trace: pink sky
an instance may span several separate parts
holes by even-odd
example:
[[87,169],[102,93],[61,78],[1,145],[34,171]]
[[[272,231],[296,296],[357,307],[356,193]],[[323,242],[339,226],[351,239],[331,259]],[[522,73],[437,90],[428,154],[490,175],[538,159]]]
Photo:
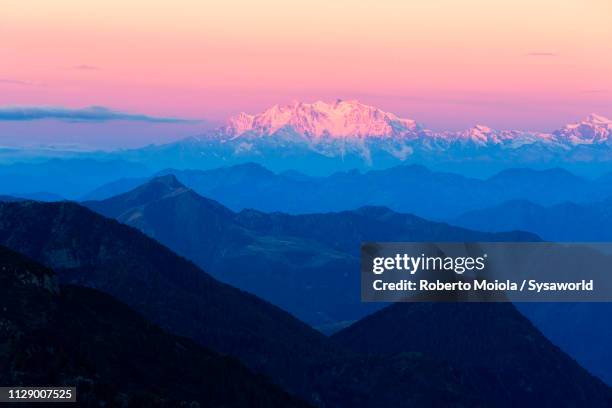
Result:
[[294,2],[275,0],[214,2],[181,0],[166,2],[104,0],[98,1],[57,0],[48,2],[32,0],[4,0],[0,22],[0,105],[85,107],[93,104],[147,115],[176,116],[219,121],[240,111],[258,112],[271,105],[290,101],[345,98],[355,99],[415,120],[435,129],[459,129],[481,122],[495,127],[551,130],[594,111],[612,118],[612,3],[608,0],[482,0],[376,1],[315,0]]

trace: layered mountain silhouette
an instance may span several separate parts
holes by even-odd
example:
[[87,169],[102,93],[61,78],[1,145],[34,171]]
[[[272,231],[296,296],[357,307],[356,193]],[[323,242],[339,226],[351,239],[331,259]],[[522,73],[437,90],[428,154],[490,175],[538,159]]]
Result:
[[26,200],[41,201],[46,202],[61,201],[65,199],[57,194],[41,192],[35,192],[33,193],[14,194],[4,195],[0,195],[0,201],[15,201]]
[[22,199],[8,195],[0,195],[0,201],[11,202],[17,201],[21,201]]
[[[336,213],[293,215],[244,210],[235,214],[214,201],[204,198],[186,187],[170,174],[152,180],[130,192],[104,201],[86,203],[90,208],[138,228],[213,273],[216,277],[271,301],[325,332],[333,332],[379,308],[381,304],[362,304],[359,299],[358,260],[359,243],[363,241],[436,241],[506,241],[539,240],[537,236],[518,232],[491,235],[432,222],[407,214],[399,214],[382,207],[369,207]],[[521,305],[520,309],[550,338],[595,373],[608,381],[610,356],[607,346],[610,336],[607,326],[606,305],[583,305],[557,304],[552,306],[542,305]],[[585,345],[584,336],[576,333],[582,333],[592,340]],[[508,230],[520,230],[509,225]],[[525,171],[524,179],[531,173]]]
[[319,354],[325,352],[324,337],[285,312],[253,296],[218,282],[193,264],[137,231],[71,203],[51,203],[21,202],[17,203],[0,203],[0,243],[29,256],[56,271],[61,283],[91,287],[112,295],[163,328],[177,334],[192,338],[201,344],[221,352],[238,356],[252,368],[269,374],[286,373],[285,384],[298,387],[310,361],[317,361]]
[[79,406],[192,406],[196,403],[203,407],[307,407],[306,403],[292,397],[262,377],[252,373],[236,360],[205,349],[191,340],[170,334],[158,328],[117,300],[96,290],[74,286],[60,286],[51,270],[0,245],[0,384],[15,386],[76,386]]
[[[396,308],[378,313],[392,313],[393,318],[378,330],[386,340],[391,332],[400,339],[418,330],[423,339],[407,352],[395,352],[396,343],[374,350],[361,351],[353,344],[341,345],[340,335],[332,342],[280,310],[253,296],[219,283],[195,266],[134,229],[103,217],[73,203],[0,202],[0,242],[29,255],[48,266],[55,266],[60,282],[91,287],[113,295],[168,331],[190,337],[198,343],[238,357],[256,371],[266,373],[276,383],[320,406],[348,407],[417,406],[509,406],[509,402],[547,401],[549,405],[580,405],[605,406],[610,403],[610,389],[588,374],[547,341],[530,325],[512,323],[521,318],[514,308],[501,307],[494,313],[477,314],[458,325],[456,321],[463,307],[481,305],[457,305],[456,313],[431,314],[431,321],[424,312],[422,318],[411,321],[395,314]],[[90,289],[69,288],[59,290],[67,293],[67,309],[75,309],[88,298],[91,306],[78,312],[98,316],[102,323],[92,317],[83,333],[102,333],[89,342],[88,347],[96,347],[95,338],[104,339],[103,335],[120,337],[119,328],[129,324],[137,331],[141,325],[131,322],[130,313],[126,306],[109,307],[108,297]],[[512,358],[510,368],[496,371],[476,353],[471,354],[477,361],[472,365],[451,357],[459,350],[451,341],[441,342],[436,339],[477,335],[484,340],[474,343],[487,349],[481,357],[499,355],[502,362]],[[37,301],[40,310],[51,310],[45,301]],[[59,333],[70,333],[75,320]],[[503,330],[491,320],[508,323]],[[426,337],[438,347],[427,346]],[[505,373],[521,373],[514,379]],[[77,336],[73,341],[90,340]],[[376,336],[376,332],[368,331],[368,336]],[[82,293],[70,296],[70,291]],[[517,396],[509,397],[514,389]]]
[[271,301],[311,324],[318,326],[336,325],[360,318],[381,305],[361,303],[359,296],[359,249],[362,241],[494,241],[539,240],[535,235],[518,232],[491,234],[453,227],[442,223],[434,223],[412,215],[396,213],[384,207],[364,207],[359,210],[320,214],[293,215],[246,210],[236,213],[182,185],[172,174],[154,179],[127,193],[102,201],[83,203],[98,213],[135,227],[214,274],[219,279]]
[[[463,369],[470,374],[470,381],[480,384],[482,394],[494,401],[493,406],[583,406],[594,405],[605,406],[611,403],[612,395],[609,388],[578,367],[575,361],[562,353],[538,332],[529,321],[518,313],[511,303],[472,303],[464,304],[442,303],[398,303],[369,316],[336,334],[332,338],[336,343],[353,351],[364,353],[385,353],[392,355],[411,353],[434,353],[443,360]],[[541,365],[542,360],[548,361],[551,365]]]
[[[451,401],[464,406],[480,405],[481,401],[474,389],[463,381],[463,374],[432,356],[362,356],[344,352],[329,342],[327,338],[285,312],[254,296],[220,283],[188,261],[132,228],[103,217],[73,203],[0,202],[0,243],[19,251],[56,270],[60,283],[94,288],[121,300],[155,324],[172,333],[190,338],[200,345],[238,358],[254,371],[264,374],[290,392],[301,396],[315,405],[341,407],[377,407],[381,404],[402,407],[439,404]],[[100,312],[102,317],[108,317],[107,325],[113,325],[112,317],[121,318],[122,311],[112,307],[109,314]],[[403,384],[402,388],[383,396],[377,395],[393,383]],[[93,292],[80,288],[83,298]],[[434,380],[422,382],[423,375]]]
[[543,238],[552,241],[597,242],[606,242],[612,240],[612,198],[606,200],[590,203],[581,203],[567,202],[551,206],[543,206],[524,200],[509,201],[493,207],[467,212],[458,217],[451,219],[454,224],[486,231],[502,231],[515,228],[535,232]]
[[[232,210],[253,209],[268,212],[304,213],[338,211],[370,205],[390,207],[394,211],[412,213],[430,219],[450,219],[469,211],[498,205],[509,200],[528,200],[541,205],[553,205],[576,200],[583,202],[602,200],[612,195],[612,178],[603,177],[593,180],[583,178],[561,169],[538,170],[524,169],[511,169],[503,171],[487,179],[470,178],[456,174],[433,171],[422,166],[408,165],[362,173],[357,171],[338,173],[325,177],[311,177],[295,172],[275,173],[257,164],[247,164],[204,171],[198,170],[165,170],[158,175],[174,174],[180,182],[204,196],[221,202]],[[105,199],[128,191],[146,182],[149,178],[124,178],[103,186],[87,195],[89,199]]]
[[101,153],[82,153],[80,157],[70,158],[55,158],[48,160],[42,160],[39,156],[33,160],[1,165],[0,170],[0,194],[41,201],[60,201],[65,198],[76,199],[99,185],[111,182],[121,177],[143,177],[152,171],[142,164],[129,162]]

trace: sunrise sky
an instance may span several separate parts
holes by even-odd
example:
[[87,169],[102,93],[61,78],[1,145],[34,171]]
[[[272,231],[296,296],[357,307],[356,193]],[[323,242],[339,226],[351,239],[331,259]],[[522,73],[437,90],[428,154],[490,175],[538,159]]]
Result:
[[[430,0],[426,1],[388,0],[370,1],[320,0],[298,1],[261,0],[189,1],[150,1],[3,0],[0,13],[0,105],[72,107],[102,106],[115,111],[154,117],[200,119],[215,123],[238,111],[256,112],[276,103],[352,98],[418,121],[434,129],[459,129],[481,122],[495,127],[551,130],[594,111],[612,118],[612,3],[608,0]],[[169,121],[142,125],[157,129],[152,133],[133,130],[137,142],[154,141],[195,131],[205,122],[176,123]],[[0,119],[0,138],[18,134],[25,136],[45,130],[27,120]],[[128,127],[120,132],[123,139],[131,137]]]

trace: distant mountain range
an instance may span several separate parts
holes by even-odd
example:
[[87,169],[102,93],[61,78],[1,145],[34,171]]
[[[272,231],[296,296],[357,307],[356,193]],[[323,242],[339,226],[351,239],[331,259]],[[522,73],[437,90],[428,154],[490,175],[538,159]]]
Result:
[[[494,406],[507,407],[541,401],[553,406],[610,406],[612,390],[584,370],[539,334],[511,305],[452,305],[417,305],[415,310],[423,310],[419,318],[405,305],[385,309],[330,340],[275,307],[255,297],[217,282],[197,267],[137,231],[71,203],[12,202],[0,204],[0,242],[56,269],[60,282],[87,286],[111,294],[166,330],[193,338],[197,343],[237,357],[253,369],[267,374],[274,382],[322,407]],[[208,374],[220,369],[221,377],[213,379],[191,377],[191,371],[177,373],[174,382],[185,376],[186,381],[167,390],[178,390],[195,399],[217,380],[227,380],[210,392],[219,398],[217,405],[234,406],[223,399],[229,387],[250,387],[252,396],[288,404],[300,404],[255,378],[230,359],[223,364],[213,352],[206,363],[199,358],[207,353],[193,343],[163,333],[116,301],[90,289],[60,288],[58,302],[56,285],[40,267],[30,265],[14,274],[1,269],[0,319],[14,318],[18,328],[37,324],[35,338],[24,338],[23,347],[58,358],[64,346],[83,350],[83,354],[67,353],[77,362],[104,356],[95,366],[110,375],[92,379],[93,387],[112,377],[114,367],[127,367],[121,353],[129,353],[134,370],[146,370],[150,363],[152,376],[143,371],[142,379],[172,375],[188,353],[193,353],[193,361],[185,362],[184,371],[202,364]],[[63,317],[74,317],[54,327],[45,321],[59,301]],[[168,354],[138,365],[134,352],[146,360],[148,351],[157,347]],[[42,340],[59,342],[57,352],[29,343]],[[25,373],[38,374],[40,360],[33,358]],[[150,390],[151,383],[133,383],[134,389]],[[3,324],[0,328],[0,342],[4,333],[16,326]],[[0,347],[0,359],[15,357]],[[134,372],[118,372],[116,381]],[[380,347],[371,347],[378,332]],[[47,357],[43,369],[54,368]],[[171,392],[153,387],[164,397]],[[465,345],[466,355],[457,352]],[[136,343],[140,337],[146,346]]]
[[15,386],[76,386],[78,406],[189,406],[196,403],[202,407],[307,407],[306,403],[291,397],[262,377],[252,373],[237,361],[199,346],[191,340],[170,334],[153,325],[119,301],[96,290],[75,286],[59,286],[54,272],[0,245],[0,383]]
[[8,195],[43,201],[55,201],[65,199],[75,199],[99,185],[110,182],[122,177],[144,177],[152,172],[144,165],[110,157],[98,159],[90,158],[56,159],[46,160],[39,158],[33,162],[23,162],[0,166],[0,194]]
[[[123,177],[135,176],[138,171],[125,166],[143,166],[154,172],[167,168],[206,170],[224,166],[254,162],[261,164],[277,172],[296,170],[309,175],[326,176],[339,171],[384,169],[402,164],[420,164],[439,171],[449,171],[476,177],[487,177],[507,168],[526,167],[536,169],[561,167],[584,176],[593,177],[612,171],[612,121],[600,115],[592,114],[577,122],[568,124],[550,132],[515,130],[498,130],[482,125],[459,131],[434,131],[411,119],[401,118],[393,114],[359,102],[338,100],[330,103],[320,101],[312,103],[295,102],[284,106],[276,105],[258,114],[242,113],[229,119],[225,125],[198,135],[170,143],[109,151],[64,151],[52,148],[0,148],[0,160],[5,166],[38,163],[51,159],[72,161],[89,160],[104,162],[115,161],[125,167]],[[74,199],[80,186],[79,174],[75,172],[62,191],[40,188],[35,191],[46,191]]]
[[98,186],[123,177],[143,177],[168,168],[206,170],[240,164],[257,163],[277,172],[298,171],[310,176],[330,176],[336,172],[382,170],[401,165],[422,165],[435,170],[482,178],[491,176],[503,170],[524,167],[541,170],[558,167],[592,178],[612,171],[612,120],[593,114],[578,122],[564,126],[550,133],[512,130],[497,130],[481,125],[462,131],[433,131],[416,122],[355,101],[337,101],[332,103],[316,102],[311,104],[298,102],[285,106],[275,106],[257,115],[241,114],[229,119],[226,125],[200,135],[161,145],[151,145],[133,149],[109,151],[57,151],[53,149],[0,149],[0,194],[23,196],[35,193],[42,197],[78,199]]
[[[542,205],[551,205],[571,201],[585,202],[602,200],[612,196],[612,179],[609,175],[593,180],[583,178],[561,169],[540,170],[522,169],[508,169],[486,179],[471,178],[456,174],[432,171],[422,166],[412,165],[402,165],[383,170],[374,170],[363,173],[356,171],[337,173],[327,177],[313,177],[295,172],[275,173],[257,164],[246,164],[210,170],[180,170],[170,169],[162,171],[157,175],[174,174],[179,181],[202,195],[219,201],[235,211],[250,208],[268,212],[279,211],[297,214],[301,213],[338,211],[370,205],[388,207],[396,211],[412,213],[431,219],[451,219],[468,211],[494,206],[509,200],[529,200]],[[148,178],[123,178],[100,187],[85,196],[89,199],[103,199],[126,192],[147,181]]]
[[546,240],[553,241],[585,242],[612,241],[612,197],[605,200],[580,204],[572,202],[566,202],[550,206],[544,206],[525,200],[516,200],[504,202],[495,206],[483,209],[470,211],[452,219],[453,224],[485,231],[504,231],[510,229],[517,229],[526,230],[536,233]]
[[[454,143],[461,143],[465,145],[484,146],[502,145],[508,148],[515,148],[528,144],[539,143],[568,145],[591,144],[605,144],[610,142],[612,137],[612,120],[593,113],[580,122],[567,125],[551,133],[513,130],[495,130],[483,125],[476,125],[471,129],[455,132],[449,131],[435,132],[411,119],[405,119],[371,106],[366,105],[354,100],[338,100],[332,103],[320,101],[313,103],[294,102],[284,106],[276,105],[259,114],[251,115],[243,113],[229,119],[228,124],[218,129],[215,134],[222,139],[253,140],[273,137],[280,132],[291,132],[298,136],[318,142],[328,139],[341,139],[353,143],[369,139],[421,140],[421,145],[432,150],[450,147]],[[368,158],[367,151],[363,151],[366,160]],[[397,150],[398,158],[403,158]]]
[[119,152],[119,157],[148,164],[152,167],[168,167],[204,169],[253,161],[263,164],[276,171],[294,169],[313,175],[327,175],[335,171],[353,169],[380,169],[403,163],[424,164],[438,169],[472,174],[485,175],[510,167],[529,167],[540,168],[564,166],[594,173],[611,169],[609,161],[612,157],[612,121],[599,115],[592,114],[578,122],[567,125],[550,133],[514,130],[495,130],[483,125],[477,125],[465,131],[433,131],[411,119],[400,118],[393,114],[355,101],[338,101],[331,103],[322,102],[308,103],[296,102],[283,106],[276,105],[256,115],[241,114],[229,119],[227,125],[199,136],[164,145]]

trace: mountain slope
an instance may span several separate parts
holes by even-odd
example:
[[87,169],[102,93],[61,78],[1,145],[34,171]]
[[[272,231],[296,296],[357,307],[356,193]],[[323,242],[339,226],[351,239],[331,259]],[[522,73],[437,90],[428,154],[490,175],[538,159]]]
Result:
[[489,234],[453,227],[446,224],[430,222],[415,216],[395,213],[387,209],[372,207],[334,213],[293,216],[281,213],[269,214],[251,210],[235,213],[183,186],[171,175],[156,178],[129,192],[104,201],[83,203],[93,210],[139,229],[212,273],[221,280],[262,297],[287,310],[308,323],[318,327],[341,324],[361,317],[381,306],[376,304],[363,304],[359,298],[358,262],[360,241],[428,241],[443,240],[476,241],[532,240],[538,237],[522,233]]
[[612,327],[609,322],[612,314],[612,303],[522,303],[516,305],[517,309],[532,321],[545,336],[580,363],[584,367],[610,385],[612,385],[612,351],[609,346],[612,336]]
[[[270,375],[275,382],[282,384],[320,406],[355,407],[456,405],[461,406],[503,406],[504,394],[495,399],[474,379],[470,369],[444,360],[448,350],[438,351],[424,348],[422,352],[403,354],[366,354],[356,351],[347,353],[279,310],[251,296],[220,284],[192,265],[136,231],[70,203],[22,203],[0,203],[0,241],[34,255],[48,264],[56,265],[62,280],[92,286],[113,293],[151,319],[165,325],[173,332],[187,334],[198,342],[239,357],[250,365]],[[597,402],[601,392],[595,380],[589,384],[580,382],[585,400]],[[536,361],[544,370],[556,371],[555,361],[542,354]],[[529,366],[533,361],[524,361],[520,354],[514,356],[516,366]],[[489,354],[504,350],[498,344],[489,343]],[[485,325],[467,326],[467,332],[487,330]],[[547,391],[539,389],[533,392],[541,399]],[[550,387],[563,386],[563,382],[550,382]],[[496,317],[503,321],[507,318],[504,312]],[[444,336],[443,331],[432,335]],[[111,315],[123,312],[112,310]]]
[[[359,242],[372,240],[389,241],[453,241],[515,241],[538,240],[535,236],[519,232],[492,235],[425,220],[409,214],[400,214],[381,207],[369,207],[336,213],[293,215],[245,210],[238,213],[231,213],[174,181],[165,176],[122,196],[106,201],[87,203],[103,213],[105,208],[122,207],[119,219],[144,231],[205,268],[219,278],[267,299],[326,332],[333,332],[379,308],[382,304],[363,304],[359,298],[358,260]],[[551,339],[601,378],[609,379],[607,343],[610,339],[604,304],[576,306],[560,304],[550,307],[521,305],[520,310],[527,316]],[[126,210],[130,206],[117,204],[160,183],[172,184],[180,194],[170,191],[152,199],[146,204]],[[544,172],[541,182],[557,174],[563,177],[565,172]],[[521,179],[529,177],[530,171],[519,171]],[[498,214],[498,219],[505,220],[513,217]],[[587,334],[591,341],[586,345],[583,334]],[[220,182],[231,178],[227,175]]]
[[[310,239],[288,234],[265,234],[242,225],[236,214],[182,186],[171,175],[154,179],[132,191],[105,201],[83,203],[88,207],[106,216],[115,217],[122,222],[135,227],[214,274],[219,279],[269,300],[309,323],[320,325],[349,319],[355,319],[372,310],[372,306],[360,306],[356,298],[349,302],[356,307],[352,310],[344,303],[352,293],[338,297],[334,292],[336,288],[346,282],[346,274],[340,271],[351,271],[358,262],[354,255],[344,253]],[[153,197],[146,196],[148,191],[157,190],[161,193]],[[168,192],[162,186],[172,185],[177,188]],[[312,299],[313,291],[319,291],[319,297]],[[146,200],[146,204],[131,206],[133,202],[140,204]]]
[[429,241],[465,241],[469,242],[524,241],[539,241],[536,235],[516,230],[508,232],[486,233],[454,226],[444,223],[434,222],[409,214],[398,213],[384,207],[363,207],[356,210],[319,214],[290,215],[279,213],[268,214],[255,211],[244,210],[236,215],[239,223],[253,230],[269,234],[298,236],[317,241],[340,251],[357,254],[361,242],[387,241],[410,242]]
[[[612,200],[586,204],[578,204],[569,202],[549,207],[540,206],[527,201],[510,201],[495,207],[469,212],[451,221],[455,224],[481,230],[494,231],[517,228],[531,231],[550,241],[585,242],[609,242],[612,238]],[[612,305],[608,303],[565,303],[561,304],[522,304],[516,306],[539,327],[545,335],[608,383],[612,385],[612,356],[609,345],[612,338],[612,329],[610,325],[610,316],[612,312]],[[585,337],[591,340],[585,342]]]
[[82,201],[106,199],[133,189],[147,181],[150,177],[121,177],[121,178],[99,186],[88,192],[80,197]]
[[0,245],[0,383],[15,386],[77,386],[77,401],[81,406],[106,405],[171,405],[196,403],[204,407],[270,407],[302,407],[307,405],[294,399],[262,378],[254,375],[236,361],[209,351],[189,340],[168,334],[150,323],[118,301],[95,290],[71,286],[59,287],[52,271]]
[[460,304],[398,303],[367,317],[333,336],[335,343],[355,351],[365,353],[385,353],[391,355],[414,352],[434,353],[442,359],[464,370],[471,381],[477,384],[494,406],[609,406],[612,402],[612,390],[589,374],[547,340],[510,304]]
[[[172,174],[155,178],[131,191],[101,202],[84,202],[85,206],[109,218],[115,218],[123,223],[136,227],[147,234],[165,244],[173,243],[172,249],[181,253],[198,253],[199,264],[208,267],[214,259],[212,256],[218,248],[231,245],[239,245],[232,250],[238,250],[238,246],[252,240],[245,231],[233,223],[234,214],[229,210],[218,203],[200,196],[180,183]],[[198,239],[194,241],[195,235],[199,235]]]
[[[377,407],[381,404],[400,407],[437,404],[450,401],[463,406],[480,406],[480,400],[477,392],[462,381],[462,373],[430,356],[362,356],[346,353],[329,343],[326,338],[280,310],[252,296],[217,282],[195,266],[137,231],[71,203],[0,203],[0,242],[20,250],[57,269],[60,281],[87,286],[112,294],[172,333],[185,335],[200,344],[237,357],[259,372],[265,373],[274,381],[319,406],[350,407]],[[102,316],[129,315],[125,310],[112,308],[108,311],[92,310],[94,314]],[[77,300],[90,297],[93,302],[97,295],[86,289],[65,289],[76,292]],[[404,385],[379,399],[376,395],[395,381]],[[60,338],[76,348],[80,341],[94,342],[88,339],[78,337],[72,340]],[[150,367],[150,375],[158,375],[159,367]],[[49,309],[42,303],[37,303],[43,312]],[[423,372],[432,380],[421,381]]]
[[303,386],[302,375],[312,363],[318,361],[327,351],[323,336],[279,309],[255,297],[218,282],[191,263],[133,229],[101,216],[72,203],[0,203],[0,243],[25,254],[56,270],[61,282],[96,288],[123,301],[161,327],[174,333],[192,338],[204,346],[239,357],[255,370],[269,374],[293,391]]

